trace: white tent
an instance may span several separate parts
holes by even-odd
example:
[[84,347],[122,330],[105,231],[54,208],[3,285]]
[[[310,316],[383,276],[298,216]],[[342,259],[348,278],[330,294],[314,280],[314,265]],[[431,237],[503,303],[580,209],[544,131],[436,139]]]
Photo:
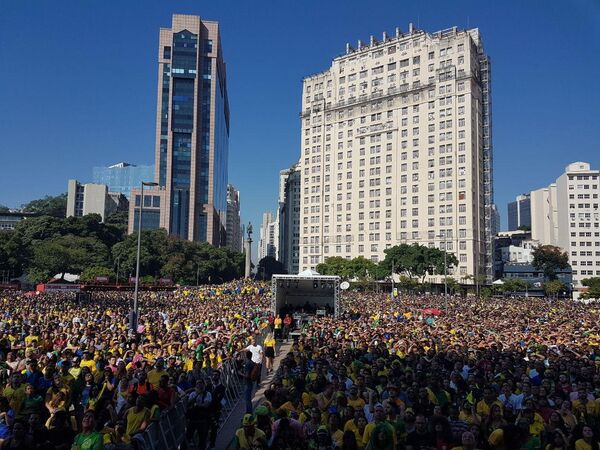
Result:
[[339,306],[340,277],[321,275],[317,272],[313,270],[307,270],[295,275],[273,275],[272,280],[272,297],[271,308],[274,314],[278,314],[281,310],[289,307],[294,308],[300,308],[307,303],[323,308],[330,307],[336,316],[340,313]]
[[500,279],[493,281],[492,284],[495,285],[504,285],[505,283]]

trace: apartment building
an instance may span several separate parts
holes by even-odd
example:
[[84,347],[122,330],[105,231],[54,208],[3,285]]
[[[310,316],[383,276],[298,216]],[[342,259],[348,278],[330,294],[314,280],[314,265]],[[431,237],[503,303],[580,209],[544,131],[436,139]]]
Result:
[[577,298],[582,288],[581,280],[594,276],[600,276],[600,170],[593,170],[588,162],[574,162],[566,167],[565,172],[553,183],[547,187],[531,192],[531,208],[532,238],[537,240],[542,244],[556,245],[568,253],[572,271],[574,297]]
[[299,271],[300,214],[301,172],[296,164],[288,169],[280,171],[279,195],[278,204],[277,219],[279,226],[279,240],[277,248],[278,254],[278,260],[284,265],[285,269],[288,274],[297,274]]
[[328,256],[351,257],[364,256],[374,261],[382,261],[386,248],[403,243],[416,243],[444,249],[456,255],[460,263],[454,270],[457,276],[486,274],[491,279],[493,264],[492,227],[493,181],[492,160],[490,60],[484,51],[479,29],[461,30],[454,28],[434,33],[416,29],[411,24],[405,34],[398,29],[393,37],[383,33],[381,41],[371,38],[367,45],[359,41],[356,50],[347,43],[345,54],[334,58],[329,69],[303,79],[301,123],[302,145],[299,167],[301,172],[300,270],[313,269]]

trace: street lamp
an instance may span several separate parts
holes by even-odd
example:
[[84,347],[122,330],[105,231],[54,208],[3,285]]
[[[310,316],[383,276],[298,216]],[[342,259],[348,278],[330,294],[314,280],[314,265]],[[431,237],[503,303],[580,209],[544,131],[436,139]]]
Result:
[[139,278],[141,243],[142,220],[144,201],[144,186],[158,186],[158,183],[154,182],[147,182],[141,181],[141,195],[139,212],[138,225],[137,255],[136,260],[136,272],[134,294],[134,298],[133,311],[130,312],[130,327],[135,333],[137,329],[138,311],[138,300]]
[[444,291],[445,307],[446,312],[448,308],[448,302],[447,298],[448,294],[447,275],[447,259],[446,236],[441,234],[436,236],[438,238],[443,239],[444,249]]

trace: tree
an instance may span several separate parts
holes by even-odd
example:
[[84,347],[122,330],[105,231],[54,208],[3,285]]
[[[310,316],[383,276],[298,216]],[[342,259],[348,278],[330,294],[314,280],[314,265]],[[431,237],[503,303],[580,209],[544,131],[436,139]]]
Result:
[[[400,274],[404,274],[410,278],[416,277],[421,279],[421,283],[423,283],[426,275],[431,275],[435,273],[444,274],[444,252],[435,248],[431,248],[417,244],[401,244],[384,250],[385,258],[381,264],[385,269],[391,273],[393,267],[394,273]],[[446,258],[447,268],[459,263],[453,253],[446,253]]]
[[546,279],[551,280],[555,280],[557,277],[556,272],[569,268],[569,261],[567,253],[562,251],[562,249],[558,247],[550,245],[543,245],[535,248],[533,252],[533,267],[543,272]]
[[80,276],[80,280],[84,282],[95,282],[97,277],[107,277],[111,280],[115,279],[115,272],[111,269],[107,267],[101,266],[89,266],[83,270]]
[[600,277],[593,277],[587,278],[581,281],[582,285],[588,288],[586,292],[582,294],[582,297],[588,299],[596,299],[600,298]]
[[543,285],[544,290],[547,296],[554,297],[559,293],[566,290],[566,288],[565,284],[561,281],[557,279],[558,280],[553,280],[545,282]]
[[67,194],[65,193],[57,196],[46,196],[41,199],[33,200],[26,204],[22,205],[22,211],[27,212],[36,213],[42,215],[46,215],[60,218],[64,218],[66,216]]
[[104,244],[95,238],[68,235],[45,240],[34,246],[33,253],[32,268],[34,273],[47,273],[51,276],[57,274],[61,274],[61,280],[66,273],[80,274],[87,266],[100,265],[106,264],[108,257],[108,250]]
[[327,257],[324,263],[321,263],[316,266],[316,270],[319,274],[324,275],[338,276],[343,279],[346,280],[351,278],[351,274],[349,260],[345,258],[337,256]]
[[264,280],[270,280],[274,274],[281,274],[285,273],[285,269],[282,263],[277,260],[271,256],[266,256],[259,261],[257,269],[257,276]]
[[3,213],[10,212],[10,208],[7,207],[7,206],[0,204],[0,213]]
[[[142,230],[141,236],[140,259],[140,276],[147,275],[155,275],[159,273],[165,261],[165,256],[167,253],[168,237],[165,229],[157,229],[155,230]],[[137,233],[125,236],[122,241],[115,244],[111,250],[113,261],[119,260],[120,272],[131,276],[135,276],[137,253]]]
[[504,283],[501,288],[503,292],[508,293],[512,293],[525,291],[528,286],[526,282],[518,278],[505,278],[501,281]]

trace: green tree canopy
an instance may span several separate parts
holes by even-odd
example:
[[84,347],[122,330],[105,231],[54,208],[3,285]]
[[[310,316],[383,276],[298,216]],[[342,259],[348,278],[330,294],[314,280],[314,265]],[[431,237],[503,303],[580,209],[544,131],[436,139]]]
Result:
[[285,269],[283,264],[279,261],[277,261],[274,257],[270,256],[266,256],[259,261],[257,269],[257,277],[264,280],[270,280],[274,274],[281,274],[285,273]]
[[[435,273],[440,274],[444,274],[444,252],[438,249],[420,245],[416,243],[411,245],[407,244],[401,244],[384,250],[385,258],[381,265],[391,273],[392,269],[396,274],[404,274],[410,278],[417,277],[423,282],[427,274],[431,275]],[[459,264],[454,254],[446,253],[446,262],[447,268]]]
[[569,266],[568,254],[558,247],[550,245],[543,245],[535,248],[533,252],[533,267],[543,272],[545,277],[550,280],[555,280],[557,277],[556,273],[561,270],[566,270]]
[[582,296],[583,298],[592,299],[596,299],[600,298],[600,277],[593,277],[587,278],[582,280],[582,285],[588,287],[587,291]]
[[561,281],[557,279],[555,280],[551,280],[544,283],[543,286],[545,292],[547,296],[554,297],[561,292],[566,290],[566,285]]
[[83,270],[80,276],[80,280],[84,282],[95,282],[97,277],[107,277],[111,280],[115,280],[115,272],[110,268],[102,266],[89,266]]
[[47,196],[41,199],[33,200],[26,204],[22,205],[22,211],[27,212],[36,213],[42,215],[46,215],[60,218],[64,218],[66,216],[67,194],[65,193],[57,196]]

